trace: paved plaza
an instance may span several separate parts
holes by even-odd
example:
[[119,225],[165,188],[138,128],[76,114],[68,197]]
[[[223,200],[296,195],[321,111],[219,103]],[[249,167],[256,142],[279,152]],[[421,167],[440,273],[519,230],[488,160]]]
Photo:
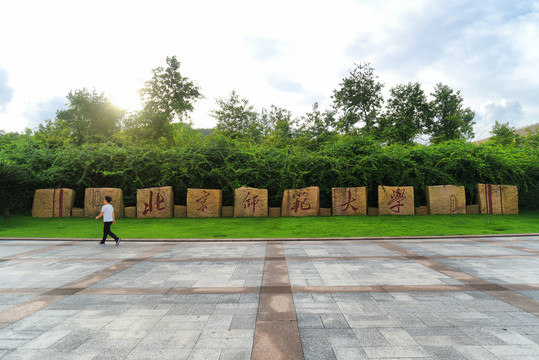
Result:
[[293,359],[539,359],[539,236],[500,236],[496,237],[283,241],[227,241],[139,242],[124,240],[117,248],[112,241],[101,247],[94,241],[0,240],[0,359],[200,359],[204,360]]

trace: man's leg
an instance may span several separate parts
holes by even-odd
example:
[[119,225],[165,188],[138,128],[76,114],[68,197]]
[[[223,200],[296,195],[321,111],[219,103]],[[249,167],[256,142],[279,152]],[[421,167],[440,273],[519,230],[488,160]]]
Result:
[[113,223],[109,223],[108,230],[108,235],[109,235],[115,239],[116,245],[118,245],[120,241],[120,238],[113,233],[110,228],[112,224]]
[[111,233],[110,227],[112,223],[110,222],[104,222],[103,238],[101,242],[101,243],[105,243],[108,234],[109,236]]

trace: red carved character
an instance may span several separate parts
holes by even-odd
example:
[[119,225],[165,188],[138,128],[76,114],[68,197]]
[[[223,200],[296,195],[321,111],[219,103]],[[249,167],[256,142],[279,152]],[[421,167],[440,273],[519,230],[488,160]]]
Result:
[[[295,199],[295,201],[291,208],[291,210],[293,210],[296,214],[298,211],[298,209],[303,210],[307,210],[311,209],[310,203],[307,203],[307,192],[301,192],[303,193],[298,193],[296,198],[296,194],[292,195]],[[300,198],[300,197],[305,195],[305,200],[304,198],[302,202]]]
[[260,196],[256,195],[251,198],[248,196],[250,196],[250,192],[249,191],[243,202],[244,209],[246,209],[250,207],[252,207],[252,210],[254,214],[255,212],[255,208],[256,206],[259,202],[258,197]]
[[404,204],[400,203],[406,199],[406,198],[404,194],[406,189],[401,189],[397,188],[397,190],[393,190],[393,195],[391,195],[391,199],[388,203],[389,209],[394,212],[399,213],[400,213],[400,208],[405,205]]
[[342,209],[342,211],[346,211],[349,207],[351,207],[353,211],[357,211],[359,209],[355,207],[351,204],[357,199],[355,198],[351,199],[351,192],[352,191],[348,190],[348,202],[344,203],[345,204],[340,205]]
[[[145,206],[145,210],[143,211],[143,215],[145,215],[149,212],[153,212],[153,191],[150,191],[149,203],[144,203]],[[161,207],[161,205],[165,200],[163,196],[163,195],[158,192],[156,196],[156,201],[155,208],[158,212],[159,211],[165,210],[165,207]]]
[[203,190],[204,195],[198,199],[197,198],[196,202],[201,204],[201,207],[197,209],[199,210],[197,211],[204,212],[207,208],[206,203],[207,199],[210,195],[211,194]]

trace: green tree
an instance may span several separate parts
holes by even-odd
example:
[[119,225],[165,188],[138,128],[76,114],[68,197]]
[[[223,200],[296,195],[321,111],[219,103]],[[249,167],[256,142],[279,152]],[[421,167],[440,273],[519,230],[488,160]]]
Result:
[[40,126],[39,131],[63,134],[76,144],[80,145],[84,143],[97,142],[101,142],[107,139],[119,130],[120,121],[126,112],[114,105],[103,93],[99,94],[95,89],[91,91],[85,89],[72,91],[66,96],[69,102],[68,109],[57,111],[55,120],[47,122],[45,126]]
[[527,131],[526,135],[522,136],[519,136],[516,140],[519,145],[523,145],[532,147],[533,148],[539,148],[539,128],[537,128],[533,131]]
[[431,114],[427,98],[422,89],[420,84],[416,82],[403,85],[398,85],[391,89],[386,112],[379,120],[379,132],[381,140],[389,143],[412,144],[415,138],[421,134],[429,123],[431,118]]
[[319,103],[314,103],[311,111],[301,118],[303,124],[301,132],[306,140],[318,142],[324,142],[329,137],[334,134],[335,122],[335,112],[331,110],[327,110],[323,112],[319,109]]
[[258,143],[261,140],[263,133],[262,125],[258,121],[259,114],[255,111],[254,106],[250,104],[248,100],[244,98],[240,98],[234,89],[228,98],[218,98],[216,101],[218,109],[212,111],[210,115],[217,120],[217,130],[230,138],[239,139],[249,139]]
[[374,127],[379,113],[382,107],[383,101],[382,91],[383,85],[377,81],[378,76],[374,75],[374,70],[369,63],[361,63],[355,65],[354,69],[350,71],[349,77],[343,79],[338,90],[334,90],[333,96],[335,109],[340,110],[340,116],[337,122],[338,129],[346,133],[351,131],[358,123],[363,123],[363,129],[369,131]]
[[270,109],[262,109],[260,116],[260,122],[265,134],[265,138],[271,142],[278,143],[287,143],[291,140],[296,137],[298,122],[297,120],[292,118],[292,113],[288,110],[272,105],[271,104]]
[[182,76],[179,70],[180,63],[175,56],[166,58],[167,67],[158,67],[152,70],[153,75],[151,80],[145,82],[144,87],[139,92],[143,105],[142,111],[130,121],[132,126],[142,126],[144,136],[154,139],[163,137],[168,138],[172,137],[171,132],[170,124],[175,121],[185,122],[188,117],[188,113],[193,110],[193,103],[198,99],[203,98],[199,86],[187,77]]
[[[14,162],[9,162],[5,159],[2,158],[0,153],[0,216],[5,217],[9,216],[10,214],[8,203],[8,199],[12,199],[12,203],[17,201],[11,196],[8,195],[13,193],[8,191],[8,186],[15,184],[20,184],[24,183],[26,186],[25,180],[28,178],[23,170],[22,166]],[[0,140],[3,134],[0,131]]]
[[435,98],[430,102],[430,106],[432,113],[432,118],[428,125],[428,132],[431,136],[431,142],[438,143],[449,140],[468,139],[474,137],[473,129],[475,113],[469,108],[463,108],[463,98],[459,91],[455,91],[448,86],[438,83],[431,95]]
[[503,124],[495,121],[493,128],[490,132],[491,136],[490,141],[497,144],[504,146],[512,145],[516,139],[515,128],[510,126],[508,122]]

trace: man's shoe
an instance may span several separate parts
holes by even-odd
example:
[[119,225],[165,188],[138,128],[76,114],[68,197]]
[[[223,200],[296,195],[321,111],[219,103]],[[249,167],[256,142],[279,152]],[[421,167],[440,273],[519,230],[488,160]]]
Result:
[[115,240],[116,243],[116,246],[118,246],[121,240],[119,237],[117,240],[116,238],[116,242]]
[[99,241],[99,245],[105,245],[105,242],[101,241],[100,243]]

